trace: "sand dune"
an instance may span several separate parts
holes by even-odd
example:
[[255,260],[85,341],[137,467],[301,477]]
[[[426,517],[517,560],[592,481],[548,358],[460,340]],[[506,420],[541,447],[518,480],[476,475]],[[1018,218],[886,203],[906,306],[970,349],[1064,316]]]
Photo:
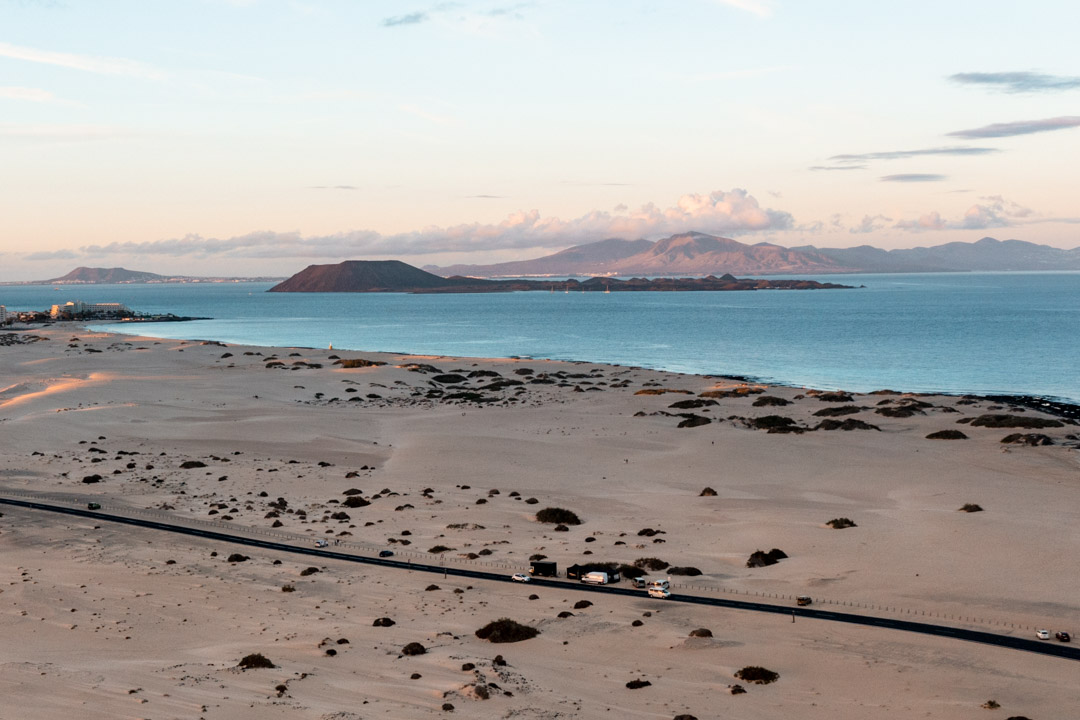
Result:
[[[538,553],[560,563],[656,558],[703,574],[672,577],[675,592],[765,595],[782,604],[801,593],[860,612],[1033,636],[1033,628],[1080,630],[1080,604],[1069,559],[1079,552],[1080,426],[1016,429],[973,426],[971,419],[990,413],[1051,419],[1033,411],[950,397],[858,394],[837,403],[806,389],[745,386],[739,382],[590,363],[430,357],[125,338],[64,327],[40,332],[47,341],[0,346],[0,490],[104,505],[108,509],[280,534],[300,544],[322,536],[357,554],[385,549],[427,561],[436,545],[444,562],[515,572]],[[338,563],[0,507],[0,629],[0,717],[41,718],[429,718],[741,717],[746,718],[988,717],[987,699],[1001,703],[1000,717],[1056,718],[1080,704],[1073,662],[937,638],[639,599],[594,597],[592,607],[576,609],[573,591],[481,582]],[[496,646],[474,637],[475,629],[504,616],[541,629],[533,640]],[[736,669],[761,664],[781,674],[779,682],[730,695]],[[534,520],[538,508],[571,508],[584,522],[563,532]],[[745,567],[751,552],[775,548],[790,556],[767,568]],[[1054,444],[1034,447],[1000,442],[1009,433],[1044,433]],[[767,415],[788,418],[802,433],[753,430]],[[242,671],[236,664],[248,653],[266,654],[277,668]],[[808,430],[827,420],[857,420],[880,429]],[[330,356],[387,363],[346,370]],[[928,433],[957,428],[968,440],[928,440]],[[828,520],[850,517],[857,527],[834,531]],[[411,641],[428,651],[410,658],[399,653]],[[920,401],[911,415],[881,413]],[[694,628],[710,628],[713,638],[689,638]],[[368,505],[345,507],[355,489]],[[690,408],[670,407],[685,400],[715,402]],[[689,415],[710,422],[679,429]],[[966,502],[981,505],[983,512],[958,512]]]

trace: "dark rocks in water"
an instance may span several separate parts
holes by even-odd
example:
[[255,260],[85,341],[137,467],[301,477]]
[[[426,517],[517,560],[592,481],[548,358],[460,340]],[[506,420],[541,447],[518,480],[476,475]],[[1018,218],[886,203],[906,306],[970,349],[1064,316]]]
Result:
[[711,406],[719,405],[715,400],[698,398],[700,399],[690,399],[678,401],[668,406],[669,408],[678,409],[694,409]]
[[1009,414],[983,414],[970,421],[971,426],[995,428],[1019,428],[1032,429],[1059,428],[1064,426],[1062,422],[1057,420],[1032,417],[1028,417]]
[[875,430],[880,431],[880,428],[876,426],[857,419],[849,418],[841,421],[830,419],[824,420],[815,427],[814,430],[824,430],[828,431],[839,430],[847,431],[856,430]]
[[946,440],[959,440],[968,439],[968,436],[959,430],[944,430],[931,433],[925,439]]
[[853,405],[841,405],[843,406],[830,407],[824,408],[814,413],[814,416],[823,417],[834,417],[855,414],[869,408]]
[[677,427],[680,428],[691,428],[698,427],[710,424],[712,421],[710,418],[690,413],[681,414],[685,419],[680,422]]
[[852,396],[846,393],[837,391],[838,392],[824,392],[817,395],[817,399],[823,402],[845,402],[849,403],[853,401]]
[[1000,441],[1004,444],[1018,444],[1030,446],[1045,446],[1054,444],[1053,439],[1043,434],[1033,433],[1025,434],[1015,433],[1007,436]]
[[451,373],[449,374],[443,374],[437,375],[431,378],[432,382],[437,382],[441,384],[459,384],[467,382],[467,378],[461,375]]
[[789,400],[775,396],[763,395],[755,400],[752,404],[755,407],[780,406],[785,406],[791,404]]
[[774,548],[767,553],[759,550],[752,553],[745,566],[749,568],[755,568],[768,566],[776,564],[780,560],[789,556],[781,550]]

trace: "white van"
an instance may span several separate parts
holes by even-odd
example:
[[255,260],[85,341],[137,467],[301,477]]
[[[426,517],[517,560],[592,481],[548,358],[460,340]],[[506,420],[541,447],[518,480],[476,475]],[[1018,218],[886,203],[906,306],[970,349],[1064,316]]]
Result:
[[670,590],[670,583],[669,579],[649,579],[646,584],[646,588],[650,590],[657,589]]
[[647,591],[649,597],[663,599],[669,598],[671,594],[668,589],[659,587],[650,587]]
[[607,572],[594,571],[586,574],[581,577],[581,583],[594,584],[600,585],[609,583],[609,577]]

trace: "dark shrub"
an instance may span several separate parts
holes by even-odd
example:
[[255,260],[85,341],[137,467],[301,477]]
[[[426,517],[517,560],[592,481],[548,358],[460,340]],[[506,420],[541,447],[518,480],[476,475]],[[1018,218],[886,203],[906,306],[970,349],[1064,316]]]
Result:
[[683,567],[671,567],[667,569],[668,575],[691,576],[698,576],[702,575],[702,571],[696,567],[690,566]]
[[651,682],[642,679],[638,679],[626,683],[626,687],[629,689],[639,689],[645,687],[651,686]]
[[817,395],[818,401],[829,402],[852,402],[853,400],[852,396],[841,391],[835,392],[825,392]]
[[537,504],[540,502],[535,497],[531,497],[525,500],[526,505],[527,504]]
[[320,572],[320,570],[318,567],[310,566],[301,571],[299,575],[306,577],[314,574]]
[[569,527],[563,524],[559,524],[554,527],[552,531],[559,532],[569,532]]
[[501,618],[488,624],[476,631],[476,637],[495,643],[507,643],[524,641],[533,638],[539,634],[538,630],[532,627],[520,624],[508,618]]
[[241,659],[237,667],[244,669],[252,669],[275,668],[276,666],[266,657],[260,653],[255,653],[248,655]]
[[737,684],[734,684],[729,687],[729,691],[731,695],[745,694],[746,690],[742,686]]
[[752,420],[753,427],[757,429],[769,429],[794,426],[796,424],[794,420],[787,417],[775,415],[766,415]]
[[390,627],[394,625],[395,621],[388,617],[382,617],[376,619],[373,623],[373,627]]
[[352,359],[342,359],[338,360],[333,364],[342,366],[343,368],[350,369],[379,366],[387,365],[386,363],[381,361],[373,361],[360,358],[354,358]]
[[325,651],[325,654],[328,656],[333,657],[337,655],[337,650],[333,648],[330,648]]
[[959,430],[943,430],[934,432],[926,436],[926,439],[945,440],[955,440],[968,439],[968,436]]
[[789,557],[781,550],[774,548],[767,553],[757,550],[751,555],[746,564],[747,568],[761,567],[775,565],[779,560]]
[[753,402],[753,407],[780,406],[785,406],[791,404],[787,399],[774,396],[762,395]]
[[191,460],[183,462],[180,466],[181,469],[188,469],[203,468],[207,467],[205,463],[198,461]]
[[1007,436],[1000,441],[1004,444],[1020,444],[1030,446],[1046,446],[1054,444],[1053,439],[1043,434],[1033,433],[1025,434],[1015,433]]
[[1063,427],[1063,423],[1057,420],[1029,417],[1007,414],[983,414],[970,421],[972,426],[995,428],[1018,428],[1033,429],[1056,428]]
[[704,628],[700,628],[692,631],[689,633],[689,637],[708,638],[714,637],[710,629]]
[[553,508],[549,507],[538,511],[536,515],[536,521],[544,523],[572,525],[578,525],[582,522],[577,515],[572,511],[560,508]]
[[590,601],[586,600],[579,600],[574,604],[573,609],[584,609],[592,606],[594,604]]
[[342,507],[349,508],[360,508],[372,504],[359,495],[356,495],[350,495],[341,503]]
[[620,564],[617,569],[621,577],[630,579],[644,576],[648,573],[641,568],[632,565]]
[[691,413],[680,414],[684,419],[678,423],[677,428],[679,429],[700,427],[711,423],[713,421],[709,418],[704,416]]
[[681,714],[674,717],[673,720],[698,720],[698,717],[688,714]]
[[441,708],[443,711],[448,712],[453,712],[454,710],[454,705],[450,703],[444,703]]
[[669,567],[669,563],[657,558],[639,558],[632,564],[636,567],[646,569],[650,571],[661,571]]
[[402,655],[411,656],[426,654],[426,648],[421,644],[417,642],[412,642],[403,647],[401,651]]
[[836,430],[848,431],[855,430],[876,430],[881,431],[879,427],[854,418],[849,418],[842,421],[831,419],[822,420],[814,429],[819,430],[831,431]]
[[93,484],[98,483],[102,480],[102,476],[97,474],[86,476],[82,479],[82,483],[89,484]]
[[970,503],[966,503],[960,508],[960,512],[961,511],[969,513],[979,512],[983,511],[983,508],[977,504]]
[[835,518],[826,523],[828,526],[834,529],[843,529],[857,527],[856,523],[845,517]]
[[563,611],[559,613],[558,613],[557,617],[560,619],[564,619],[566,618],[573,617],[573,613],[569,611]]
[[454,548],[449,547],[442,545],[437,545],[429,548],[428,552],[435,554],[441,553],[453,550]]
[[290,593],[295,591],[295,586],[291,584],[286,584],[282,586],[281,591],[284,592]]
[[636,619],[630,624],[634,627],[639,627],[644,625],[643,621]]
[[709,487],[705,487],[698,495],[702,497],[706,497],[717,496],[717,492],[713,488]]
[[234,553],[229,555],[226,562],[235,563],[247,561],[250,557],[238,553]]
[[867,408],[853,405],[844,405],[842,406],[824,408],[814,413],[814,416],[823,417],[834,417],[855,414]]
[[779,677],[778,673],[759,666],[747,666],[736,672],[734,676],[739,679],[756,684],[768,684],[776,681]]

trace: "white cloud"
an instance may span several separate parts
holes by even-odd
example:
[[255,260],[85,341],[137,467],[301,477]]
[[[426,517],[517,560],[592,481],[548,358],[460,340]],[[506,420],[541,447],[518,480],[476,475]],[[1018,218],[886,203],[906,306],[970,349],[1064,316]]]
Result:
[[164,73],[157,69],[139,62],[121,58],[81,55],[42,50],[0,42],[0,56],[27,61],[64,67],[98,74],[127,76],[158,80],[164,78]]
[[385,235],[367,229],[305,238],[299,233],[260,232],[222,239],[190,235],[180,238],[143,242],[118,242],[80,247],[78,253],[84,257],[159,255],[178,257],[253,258],[351,258],[377,256],[411,256],[437,253],[561,247],[613,237],[629,238],[660,237],[690,230],[728,235],[788,229],[793,225],[793,218],[786,212],[761,207],[755,198],[742,189],[683,195],[673,207],[661,208],[650,202],[635,211],[594,211],[570,220],[542,216],[538,210],[518,210],[497,223],[471,223],[445,227],[429,227],[409,233]]
[[744,11],[749,12],[762,18],[768,18],[772,16],[774,3],[773,0],[716,0],[720,3]]
[[1061,218],[1054,220],[1035,218],[1033,210],[1001,196],[987,196],[979,199],[983,202],[974,204],[967,209],[961,218],[946,220],[936,211],[925,214],[914,220],[901,220],[894,224],[894,228],[912,231],[958,229],[984,229],[1042,222],[1060,222]]
[[45,90],[40,89],[15,86],[0,86],[0,99],[28,101],[33,102],[57,102],[58,100],[53,94]]

